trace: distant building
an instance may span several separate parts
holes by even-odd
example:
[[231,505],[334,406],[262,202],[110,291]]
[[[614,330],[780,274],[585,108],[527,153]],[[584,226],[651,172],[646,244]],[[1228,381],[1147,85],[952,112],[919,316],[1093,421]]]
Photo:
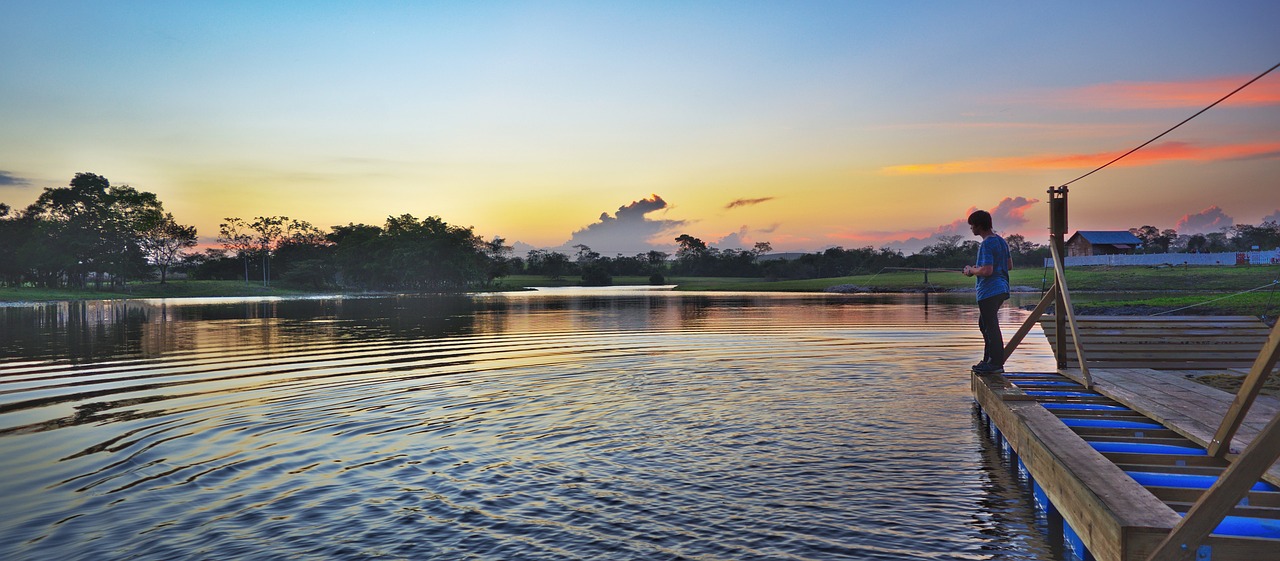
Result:
[[1067,256],[1084,256],[1122,254],[1131,254],[1143,241],[1128,231],[1078,231],[1066,241]]

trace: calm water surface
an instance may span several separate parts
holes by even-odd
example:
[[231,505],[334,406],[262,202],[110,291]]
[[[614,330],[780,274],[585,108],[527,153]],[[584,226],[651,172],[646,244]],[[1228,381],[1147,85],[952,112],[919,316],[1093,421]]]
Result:
[[[763,295],[561,290],[461,298],[425,297],[55,303],[0,308],[0,559],[1003,559],[1058,559],[1062,552],[1044,538],[1027,494],[976,425],[966,370],[981,351],[969,295],[950,302],[921,296]],[[1011,367],[1052,368],[1044,338],[1031,336]],[[1011,332],[1024,314],[1006,309],[1005,328]]]

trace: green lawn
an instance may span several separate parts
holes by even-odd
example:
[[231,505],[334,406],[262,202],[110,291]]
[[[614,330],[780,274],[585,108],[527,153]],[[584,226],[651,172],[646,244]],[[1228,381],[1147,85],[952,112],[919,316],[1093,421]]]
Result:
[[101,291],[92,288],[80,289],[51,289],[31,287],[0,287],[0,301],[93,300],[102,299],[153,298],[252,296],[293,296],[310,294],[310,292],[276,287],[265,288],[260,284],[246,283],[237,281],[171,280],[162,285],[157,282],[130,283],[125,290],[112,290],[105,286]]
[[[1071,268],[1066,271],[1067,286],[1074,292],[1225,292],[1233,292],[1267,285],[1280,277],[1280,265],[1245,267],[1164,267]],[[761,279],[718,279],[713,283],[704,284],[695,277],[690,284],[681,284],[680,289],[709,290],[821,291],[836,285],[853,285],[881,291],[894,291],[918,289],[928,286],[935,289],[971,288],[975,280],[955,272],[932,271],[928,273],[928,285],[925,284],[925,273],[921,271],[886,271],[878,274],[816,279],[772,281]],[[1011,285],[1040,289],[1052,284],[1052,275],[1045,269],[1016,269],[1010,273]]]
[[[581,285],[581,278],[575,275],[553,280],[545,276],[537,275],[512,275],[498,280],[495,284],[495,290],[517,290],[524,287],[553,287],[576,286]],[[710,288],[700,288],[696,290],[713,290],[718,286],[752,280],[734,277],[666,277],[664,284],[669,285],[678,285],[682,290],[687,285],[705,286]],[[616,276],[612,278],[614,286],[641,286],[649,284],[649,276]]]
[[[1280,265],[1240,267],[1092,267],[1067,269],[1067,280],[1075,305],[1081,309],[1150,307],[1164,310],[1221,299],[1195,308],[1192,312],[1207,313],[1273,314],[1280,306]],[[837,285],[853,285],[875,291],[890,292],[972,288],[974,280],[954,272],[930,271],[926,285],[924,271],[885,271],[877,274],[806,280],[768,281],[763,279],[714,277],[667,277],[665,283],[677,285],[678,290],[701,291],[820,292]],[[174,280],[162,285],[155,282],[133,283],[124,291],[0,287],[0,301],[25,301],[183,297],[252,296],[296,296],[316,293],[237,281],[208,281]],[[571,286],[581,283],[576,275],[553,281],[543,276],[517,275],[502,279],[488,290],[516,290],[533,286]],[[1011,284],[1039,290],[1051,284],[1044,269],[1025,268],[1011,271]],[[613,278],[614,285],[648,285],[648,276],[622,276]],[[1250,293],[1233,295],[1251,289],[1260,289]]]

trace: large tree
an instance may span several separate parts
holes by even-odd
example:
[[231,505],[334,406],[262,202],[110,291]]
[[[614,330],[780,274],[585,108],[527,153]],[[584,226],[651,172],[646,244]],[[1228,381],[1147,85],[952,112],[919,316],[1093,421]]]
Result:
[[89,173],[77,173],[66,188],[47,188],[23,214],[42,223],[40,229],[50,240],[49,249],[55,253],[44,260],[44,266],[58,268],[57,275],[67,278],[71,284],[83,286],[89,274],[94,273],[98,287],[109,272],[113,284],[122,284],[128,276],[145,271],[146,264],[139,242],[139,234],[163,215],[162,205],[153,193],[140,191],[128,186],[112,186],[105,177]]

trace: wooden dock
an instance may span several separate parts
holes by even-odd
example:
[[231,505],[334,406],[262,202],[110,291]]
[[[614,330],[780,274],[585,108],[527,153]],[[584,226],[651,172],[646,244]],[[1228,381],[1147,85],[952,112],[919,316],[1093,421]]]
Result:
[[[1082,558],[1115,561],[1180,559],[1248,561],[1280,560],[1280,462],[1276,462],[1280,399],[1256,394],[1274,368],[1278,333],[1254,318],[1077,318],[1068,334],[1057,331],[1066,323],[1049,316],[1044,330],[1062,367],[1054,372],[1011,372],[1000,375],[972,375],[972,389],[985,421],[1017,457],[1056,516],[1061,516],[1069,541],[1077,541]],[[1245,387],[1238,396],[1200,383],[1190,377],[1213,373],[1246,374]],[[1203,536],[1192,539],[1181,533],[1189,521],[1202,526]],[[1192,515],[1207,502],[1222,512],[1214,517]],[[1241,476],[1230,475],[1240,464],[1266,462]],[[1007,354],[1029,330],[1033,316],[1006,349]],[[1239,491],[1223,492],[1219,488],[1224,480]],[[1264,449],[1261,454],[1250,450],[1256,439]],[[1240,461],[1247,449],[1253,459]]]
[[[1107,561],[1146,560],[1178,524],[1187,508],[1201,497],[1203,490],[1143,485],[1130,476],[1130,472],[1220,475],[1229,465],[1228,461],[1203,455],[1204,437],[1211,437],[1217,425],[1191,408],[1179,407],[1181,397],[1195,396],[1198,404],[1215,403],[1215,408],[1225,412],[1234,396],[1205,386],[1220,395],[1205,394],[1180,375],[1163,373],[1153,380],[1150,372],[1095,370],[1097,397],[1041,397],[1028,394],[1042,388],[1027,380],[1045,380],[1054,373],[1008,373],[1004,375],[972,375],[974,396],[990,423],[994,425],[1059,514],[1095,559]],[[1045,405],[1068,403],[1126,407],[1133,410],[1126,417],[1147,417],[1168,429],[1144,430],[1137,438],[1132,431],[1067,427],[1063,413],[1047,409]],[[1280,559],[1280,539],[1213,535],[1196,546],[1197,559],[1256,561]],[[1150,454],[1098,451],[1091,442],[1148,442],[1171,446],[1201,446],[1200,455]],[[1235,507],[1232,516],[1261,516],[1280,524],[1280,492],[1251,491],[1247,499],[1249,507]],[[1166,379],[1174,382],[1157,392],[1143,390]],[[1236,442],[1246,446],[1252,437],[1244,431],[1237,435]],[[1147,415],[1143,409],[1163,414],[1163,421]],[[1268,406],[1280,408],[1280,400],[1268,399]],[[1135,375],[1144,377],[1142,386],[1132,383]],[[1076,412],[1074,419],[1093,416],[1086,412]],[[1280,474],[1273,465],[1267,479]],[[1081,385],[1068,390],[1083,390]]]

